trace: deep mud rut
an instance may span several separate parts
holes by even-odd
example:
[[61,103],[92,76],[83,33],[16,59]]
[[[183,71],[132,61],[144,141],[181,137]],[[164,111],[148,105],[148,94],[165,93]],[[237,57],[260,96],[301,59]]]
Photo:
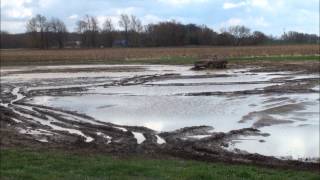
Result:
[[[219,80],[227,77],[232,78],[235,74],[219,73],[203,73],[197,74],[187,71],[180,72],[180,67],[170,69],[154,67],[150,72],[145,67],[127,66],[111,67],[99,68],[93,67],[81,68],[79,72],[93,71],[103,73],[97,75],[85,74],[81,77],[63,78],[68,77],[70,72],[78,72],[76,68],[59,69],[55,72],[53,67],[49,70],[43,69],[3,70],[1,82],[1,148],[20,147],[43,149],[55,148],[64,150],[81,151],[96,153],[127,154],[141,153],[159,157],[169,156],[210,161],[219,161],[231,163],[244,163],[275,167],[279,167],[312,170],[319,170],[319,160],[313,158],[311,163],[305,159],[301,161],[275,158],[275,157],[249,153],[237,148],[229,148],[232,143],[240,137],[265,137],[271,135],[259,130],[260,127],[270,126],[278,124],[292,123],[292,120],[282,120],[269,115],[275,113],[289,113],[300,108],[297,104],[279,106],[249,113],[239,120],[240,124],[256,118],[250,127],[236,129],[221,133],[210,126],[202,126],[183,127],[179,129],[167,131],[159,131],[143,126],[128,126],[102,121],[83,113],[55,107],[31,101],[35,96],[68,96],[89,94],[91,88],[99,88],[108,89],[142,85],[148,87],[159,88],[186,86],[199,87],[204,86],[227,85],[236,86],[249,84],[261,87],[238,90],[226,90],[208,91],[204,89],[181,92],[172,91],[171,96],[224,96],[230,99],[245,95],[304,94],[313,93],[319,93],[319,77],[315,74],[303,74],[301,78],[293,78],[302,72],[267,73],[271,78],[247,80],[238,79],[228,82]],[[259,68],[235,70],[240,73],[257,73]],[[217,78],[213,81],[200,81],[212,78]],[[120,73],[114,77],[112,73]],[[43,75],[48,77],[36,78]],[[274,101],[271,97],[268,101]]]

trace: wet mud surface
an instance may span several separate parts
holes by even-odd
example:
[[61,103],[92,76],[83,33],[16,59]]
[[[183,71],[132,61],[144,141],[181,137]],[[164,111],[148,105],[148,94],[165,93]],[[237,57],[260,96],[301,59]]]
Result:
[[[231,163],[242,163],[253,164],[271,167],[278,167],[311,170],[319,170],[319,150],[314,150],[310,153],[304,153],[298,149],[296,154],[288,157],[286,153],[272,154],[259,152],[259,147],[252,152],[250,145],[254,140],[255,146],[270,146],[270,142],[279,136],[277,128],[293,128],[292,133],[303,128],[313,128],[311,136],[319,134],[319,120],[319,74],[313,72],[291,71],[277,71],[272,67],[256,67],[246,68],[234,66],[226,70],[216,71],[193,72],[186,66],[151,66],[92,66],[88,67],[74,66],[62,68],[58,66],[5,69],[1,69],[1,148],[22,147],[40,149],[54,148],[73,151],[80,151],[96,153],[129,154],[139,153],[160,157],[170,156],[208,161],[219,161]],[[318,146],[317,138],[308,150]]]

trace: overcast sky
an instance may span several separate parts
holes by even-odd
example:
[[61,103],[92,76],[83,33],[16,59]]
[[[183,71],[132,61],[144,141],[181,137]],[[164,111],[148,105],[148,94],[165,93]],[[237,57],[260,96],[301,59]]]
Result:
[[37,14],[41,14],[49,17],[55,17],[59,18],[65,22],[69,31],[75,31],[75,22],[86,14],[92,15],[97,17],[101,25],[107,16],[112,19],[114,24],[118,24],[119,15],[123,13],[136,15],[142,20],[143,24],[154,23],[161,21],[165,21],[174,19],[182,23],[189,23],[204,24],[217,31],[222,28],[234,25],[244,25],[254,30],[258,30],[267,34],[280,35],[285,31],[292,30],[302,32],[319,34],[319,0],[1,0],[1,30],[9,31],[11,33],[20,33],[25,31],[25,25],[28,19]]

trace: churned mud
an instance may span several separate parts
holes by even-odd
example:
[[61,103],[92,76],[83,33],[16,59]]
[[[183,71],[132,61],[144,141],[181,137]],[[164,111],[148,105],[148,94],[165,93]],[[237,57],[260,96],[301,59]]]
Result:
[[[125,66],[91,65],[89,66],[57,66],[1,69],[1,148],[24,147],[40,149],[53,148],[68,150],[85,151],[118,154],[124,153],[128,154],[141,153],[159,156],[171,156],[209,161],[219,161],[235,163],[247,163],[267,166],[315,170],[319,169],[319,128],[319,96],[319,74],[309,71],[293,71],[289,69],[279,72],[272,66],[244,68],[233,65],[231,69],[224,70],[193,72],[186,66],[167,66],[145,65]],[[314,140],[300,134],[309,134]],[[290,141],[300,141],[292,146]],[[285,136],[280,133],[287,129]],[[265,151],[272,146],[274,150]]]

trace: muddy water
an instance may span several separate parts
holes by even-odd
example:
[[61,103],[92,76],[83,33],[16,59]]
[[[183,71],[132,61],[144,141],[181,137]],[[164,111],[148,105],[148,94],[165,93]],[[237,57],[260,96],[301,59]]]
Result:
[[314,158],[319,157],[319,124],[316,125],[314,124],[303,125],[303,126],[291,124],[285,124],[281,125],[268,127],[264,127],[259,130],[270,133],[269,137],[258,138],[252,137],[240,137],[239,141],[234,141],[230,148],[232,149],[236,148],[240,149],[245,150],[251,153],[257,153],[270,156],[282,157],[290,159],[299,159]]
[[[41,73],[31,72],[42,68],[38,67],[23,69],[29,73],[19,73],[19,69],[14,69],[15,73],[10,70],[8,75],[4,76],[1,80],[23,85],[27,90],[55,89],[73,87],[88,87],[86,91],[81,91],[68,96],[58,95],[31,96],[25,100],[29,103],[48,106],[68,110],[76,111],[91,116],[98,120],[121,125],[138,126],[144,126],[157,131],[170,131],[185,127],[204,125],[212,126],[216,132],[222,131],[226,132],[231,130],[249,127],[254,127],[271,135],[266,137],[241,137],[230,144],[229,150],[237,148],[252,153],[259,153],[264,155],[281,156],[287,156],[296,159],[302,157],[319,157],[319,93],[313,93],[268,94],[236,95],[194,96],[183,96],[187,93],[216,92],[230,92],[262,89],[269,86],[283,84],[284,82],[273,82],[275,78],[288,80],[319,77],[315,75],[296,75],[291,72],[275,73],[252,73],[245,69],[194,72],[189,70],[190,67],[182,66],[139,66],[138,70],[135,66],[123,66],[128,68],[128,72],[116,71],[79,72]],[[123,85],[109,85],[112,81],[144,75],[165,74],[168,73],[178,74],[182,77],[151,80],[141,84]],[[101,68],[112,67],[116,68],[119,66],[71,66],[67,68]],[[46,67],[48,69],[61,69],[61,67]],[[312,90],[319,90],[319,84],[312,88]],[[226,75],[223,77],[217,77],[213,75]],[[196,77],[190,78],[190,76],[199,76],[203,78]],[[143,142],[140,136],[139,143]],[[135,68],[132,72],[130,68]],[[138,138],[140,134],[135,134]],[[53,80],[61,78],[57,81]]]
[[[244,123],[240,125],[237,121],[249,111],[255,110],[257,108],[248,106],[251,103],[252,97],[229,100],[225,97],[199,97],[167,96],[137,96],[115,95],[84,95],[86,96],[62,97],[48,99],[47,97],[37,97],[33,99],[34,103],[56,107],[60,107],[71,110],[76,110],[80,112],[84,112],[89,115],[94,117],[99,120],[108,122],[112,122],[116,124],[136,126],[144,126],[159,131],[169,131],[189,126],[210,125],[220,131],[227,131],[243,127],[249,126]],[[246,106],[238,107],[239,103],[243,103],[246,102]],[[228,109],[220,107],[229,107]]]
[[236,129],[250,127],[258,120],[249,118],[243,124],[238,121],[251,112],[256,112],[294,102],[296,104],[302,103],[304,105],[302,109],[293,109],[287,112],[281,112],[269,113],[269,115],[281,120],[289,120],[293,123],[277,124],[259,128],[262,132],[271,134],[267,137],[242,137],[238,140],[233,141],[231,148],[236,148],[250,152],[266,155],[292,158],[296,159],[306,157],[319,157],[319,103],[317,94],[305,95],[294,95],[280,96],[289,99],[286,101],[280,100],[269,103],[263,103],[271,99],[262,95],[256,95],[237,97],[204,97],[150,96],[101,95],[88,95],[82,96],[50,98],[44,97],[38,97],[32,100],[36,103],[83,112],[99,120],[124,125],[137,126],[144,126],[159,131],[169,131],[184,127],[203,125],[208,125],[214,127],[216,131],[221,131],[225,132]]
[[257,153],[265,155],[289,158],[290,159],[304,159],[307,157],[319,157],[319,106],[319,94],[293,94],[278,96],[281,101],[271,103],[266,106],[271,107],[279,107],[278,110],[285,106],[290,101],[294,100],[294,104],[304,104],[299,108],[293,108],[286,111],[284,110],[280,111],[268,112],[268,115],[280,120],[289,120],[293,122],[275,125],[267,126],[259,128],[262,132],[266,132],[270,134],[270,136],[257,138],[253,137],[241,137],[231,143],[229,148],[232,149],[238,148],[239,149],[245,150],[251,153]]

